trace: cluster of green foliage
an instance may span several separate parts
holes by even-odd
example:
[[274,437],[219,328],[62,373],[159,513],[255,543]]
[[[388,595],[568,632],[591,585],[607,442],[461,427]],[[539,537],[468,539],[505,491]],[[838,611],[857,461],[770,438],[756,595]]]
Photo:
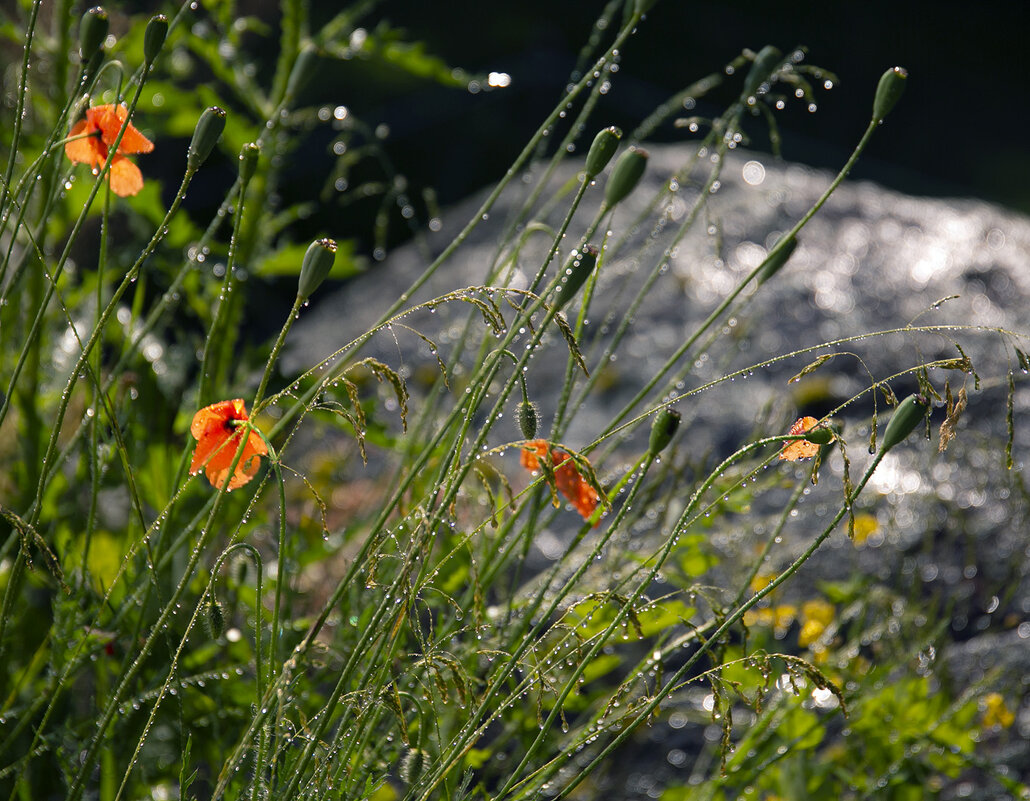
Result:
[[[683,365],[721,344],[712,327],[750,289],[775,279],[815,206],[593,441],[577,451],[562,441],[583,396],[598,391],[612,350],[585,348],[596,275],[622,242],[555,261],[564,233],[596,183],[606,185],[589,236],[632,223],[613,214],[646,169],[647,152],[633,146],[680,104],[674,99],[627,137],[605,128],[594,142],[558,229],[532,216],[546,178],[479,283],[410,307],[405,288],[377,326],[299,375],[282,376],[278,357],[309,297],[362,268],[352,242],[304,241],[294,233],[325,194],[282,205],[279,189],[308,130],[325,122],[325,109],[303,105],[305,83],[340,59],[363,58],[448,86],[482,79],[451,69],[388,26],[361,28],[376,3],[358,2],[313,31],[302,0],[283,0],[277,25],[238,15],[234,2],[186,3],[152,19],[121,8],[72,14],[72,3],[20,0],[0,29],[6,60],[0,198],[0,757],[0,796],[9,798],[458,799],[589,798],[626,779],[622,755],[643,746],[649,731],[691,735],[661,757],[681,770],[663,787],[663,799],[928,797],[970,771],[1015,793],[1025,789],[980,758],[978,743],[1012,724],[1003,700],[984,701],[990,683],[954,688],[918,661],[941,635],[911,601],[867,578],[808,590],[800,609],[789,609],[777,593],[828,537],[863,534],[853,506],[882,458],[925,419],[931,368],[966,371],[966,361],[914,359],[852,400],[881,395],[897,406],[862,477],[824,478],[818,488],[837,508],[801,555],[790,561],[776,547],[815,471],[766,471],[786,442],[809,442],[847,461],[846,430],[787,435],[785,412],[717,463],[685,446],[670,408]],[[556,165],[587,129],[617,54],[652,3],[610,2],[585,54],[595,62],[569,90],[513,165],[512,176],[536,157]],[[65,158],[66,136],[88,107],[121,102],[156,148],[136,161],[175,179],[150,178],[134,197],[115,197],[107,178],[117,146],[93,174]],[[768,48],[740,56],[741,98],[706,127],[700,147],[722,154],[736,146],[744,119],[767,117],[777,83],[809,92],[804,65]],[[225,431],[254,430],[268,454],[234,453],[228,472],[261,469],[232,493],[191,472],[196,410],[241,397],[252,414]],[[336,130],[334,185],[365,159],[378,162],[382,175],[354,192],[382,203],[370,241],[383,248],[393,228],[415,226],[372,122],[350,118]],[[761,552],[726,554],[708,536],[719,521],[747,515],[758,495],[782,499]],[[276,338],[254,344],[239,335],[258,287],[287,285],[297,296]],[[526,381],[529,356],[568,364],[553,427],[540,433]],[[569,485],[601,503],[550,554],[544,570],[533,558],[543,534],[579,518],[562,504]],[[362,350],[378,335],[432,354],[414,378]],[[529,289],[509,289],[506,274],[525,242],[523,230],[551,242]],[[867,131],[841,179],[898,99],[904,73],[887,72]],[[460,333],[444,347],[417,326],[441,305],[458,320]],[[544,436],[555,447],[532,476],[513,467],[522,444]],[[509,176],[418,281],[422,284],[453,254],[492,206]],[[918,375],[925,396],[895,400],[888,381]],[[239,154],[239,169],[221,186],[204,171]],[[731,79],[724,70],[684,90],[694,94]],[[518,408],[522,437],[498,421]],[[632,433],[656,426],[646,448]],[[948,394],[948,421],[962,412]]]

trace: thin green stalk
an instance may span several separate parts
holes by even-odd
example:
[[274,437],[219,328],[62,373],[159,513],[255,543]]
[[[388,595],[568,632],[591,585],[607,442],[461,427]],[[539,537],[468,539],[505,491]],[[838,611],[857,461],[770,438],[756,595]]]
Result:
[[3,184],[0,188],[0,212],[6,209],[8,190],[13,174],[19,148],[21,132],[25,114],[25,101],[27,94],[27,86],[31,48],[42,0],[34,0],[30,10],[26,31],[21,69],[9,156],[4,176]]

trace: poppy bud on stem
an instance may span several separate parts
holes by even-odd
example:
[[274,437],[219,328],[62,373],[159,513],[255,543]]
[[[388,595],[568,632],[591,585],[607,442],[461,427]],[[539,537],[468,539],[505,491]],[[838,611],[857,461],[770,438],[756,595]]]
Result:
[[161,13],[151,18],[145,30],[144,37],[144,59],[147,64],[151,64],[160,52],[166,39],[169,25],[167,17]]
[[874,99],[872,119],[876,122],[882,122],[891,111],[900,99],[907,83],[908,73],[903,67],[897,66],[888,70],[881,76]]
[[298,297],[304,299],[309,298],[329,275],[334,264],[337,251],[337,244],[333,239],[324,238],[312,242],[305,254],[302,264],[298,285]]
[[908,437],[920,421],[924,419],[929,408],[929,403],[923,396],[913,394],[908,396],[900,402],[885,428],[879,451],[881,455],[885,453]]
[[678,429],[681,419],[681,414],[677,411],[668,407],[663,407],[654,418],[650,433],[648,450],[652,456],[656,456],[667,447]]
[[257,143],[249,142],[242,146],[239,157],[239,175],[241,183],[245,185],[249,182],[255,172],[257,163],[260,155],[260,147]]
[[563,308],[579,290],[596,267],[598,249],[591,245],[585,245],[579,250],[573,250],[565,264],[563,271],[564,279],[558,288],[559,294],[555,297],[554,306],[557,311]]
[[226,112],[217,106],[213,106],[206,109],[201,115],[196,126],[187,154],[187,170],[196,171],[209,157],[224,129],[226,121]]
[[606,184],[605,191],[605,203],[608,209],[612,208],[632,192],[640,180],[645,170],[649,154],[644,148],[630,147],[618,159]]
[[525,399],[518,404],[516,411],[518,423],[520,431],[524,439],[531,440],[535,438],[538,429],[539,413],[535,404]]
[[594,139],[586,157],[585,170],[587,181],[591,180],[599,174],[607,165],[616,152],[622,133],[620,129],[614,126],[609,126],[598,133]]
[[783,267],[793,254],[797,246],[797,239],[793,235],[782,245],[778,242],[762,264],[757,275],[758,286],[760,286],[770,279]]
[[81,19],[79,32],[80,36],[80,57],[83,63],[87,63],[102,47],[109,30],[109,21],[107,12],[103,7],[97,6],[86,10]]

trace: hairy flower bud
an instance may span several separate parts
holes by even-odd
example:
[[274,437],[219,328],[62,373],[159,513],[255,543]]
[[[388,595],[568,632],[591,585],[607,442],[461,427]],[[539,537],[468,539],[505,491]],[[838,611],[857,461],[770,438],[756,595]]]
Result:
[[539,417],[538,409],[534,403],[526,401],[522,401],[518,405],[516,410],[518,425],[524,439],[531,440],[535,438],[538,429]]
[[585,170],[587,180],[591,180],[603,171],[617,150],[622,134],[621,130],[613,125],[601,130],[595,137],[586,157]]
[[207,630],[212,639],[219,639],[223,634],[225,630],[225,621],[224,610],[220,602],[216,599],[212,598],[206,602],[204,610],[204,622]]
[[187,170],[196,171],[209,157],[224,129],[226,121],[226,111],[216,106],[212,106],[203,111],[196,126],[187,154]]
[[554,303],[555,309],[562,309],[578,291],[586,281],[595,268],[598,256],[598,249],[591,245],[584,245],[581,250],[573,250],[566,262],[563,269],[564,279],[558,288]]
[[630,194],[637,185],[645,170],[649,154],[645,149],[630,146],[617,160],[605,188],[605,203],[609,210]]
[[652,424],[649,440],[649,451],[652,456],[656,456],[660,453],[669,445],[679,426],[681,419],[681,414],[677,411],[668,407],[663,407],[656,415]]
[[144,59],[147,64],[152,63],[160,52],[166,40],[169,25],[167,17],[161,13],[150,19],[144,33]]
[[108,14],[103,7],[97,6],[87,10],[83,15],[80,22],[79,34],[80,46],[79,51],[82,62],[86,63],[101,49],[107,36],[109,28],[109,21]]
[[898,102],[904,91],[907,82],[908,74],[907,69],[897,66],[888,70],[881,76],[874,99],[872,118],[877,122],[882,122]]
[[305,254],[302,264],[298,285],[298,296],[304,299],[309,298],[329,275],[334,264],[337,251],[337,244],[333,239],[324,238],[312,242]]
[[880,452],[885,453],[904,440],[925,417],[929,408],[929,402],[922,396],[913,394],[908,396],[899,403],[893,415],[886,425],[880,447]]

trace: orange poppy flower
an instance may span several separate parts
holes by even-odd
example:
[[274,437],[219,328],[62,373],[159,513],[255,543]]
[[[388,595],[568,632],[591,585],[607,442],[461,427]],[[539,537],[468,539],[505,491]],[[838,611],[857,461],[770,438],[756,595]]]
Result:
[[[780,460],[797,461],[813,457],[818,453],[820,445],[803,440],[795,440],[785,444],[779,456]],[[813,417],[807,416],[796,420],[787,433],[791,435],[804,434],[817,424],[818,420]]]
[[[582,477],[569,454],[557,449],[549,451],[554,468],[555,482],[558,490],[569,500],[585,520],[589,520],[595,511],[600,499],[596,490]],[[520,458],[521,465],[528,470],[535,471],[540,469],[540,458],[548,453],[549,443],[545,440],[534,440],[524,444]],[[594,526],[598,525],[600,521],[595,521]]]
[[200,410],[194,415],[191,426],[191,433],[198,441],[190,467],[190,475],[198,474],[203,468],[210,483],[217,488],[221,488],[228,478],[227,490],[231,491],[248,483],[260,469],[260,457],[268,454],[266,444],[255,431],[250,430],[235,470],[230,474],[230,470],[240,444],[245,422],[249,419],[242,398],[214,403]]
[[[88,135],[90,136],[65,143],[66,156],[74,163],[88,164],[96,175],[108,158],[109,147],[113,145],[128,115],[128,109],[123,105],[106,104],[87,109],[85,119],[75,122],[68,136]],[[155,145],[130,123],[127,127],[114,157],[108,175],[112,191],[116,194],[123,197],[137,194],[143,187],[143,177],[138,167],[123,154],[150,153]]]

